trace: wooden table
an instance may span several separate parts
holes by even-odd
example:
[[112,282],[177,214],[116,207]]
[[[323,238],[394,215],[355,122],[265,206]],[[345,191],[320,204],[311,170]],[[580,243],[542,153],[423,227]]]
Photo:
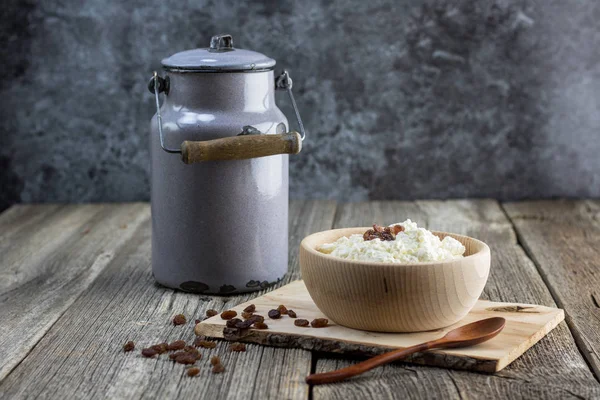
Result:
[[216,349],[203,351],[205,358],[218,353],[227,369],[223,374],[213,375],[203,359],[200,375],[192,379],[184,375],[184,368],[164,359],[143,359],[137,351],[125,354],[120,348],[127,339],[146,344],[178,339],[193,340],[193,322],[184,327],[175,327],[168,321],[179,312],[200,318],[208,308],[226,309],[259,294],[232,296],[202,296],[177,292],[155,285],[150,268],[150,215],[149,204],[17,205],[0,214],[0,399],[40,397],[61,399],[78,398],[287,399],[448,398],[600,398],[600,201],[546,201],[501,204],[490,199],[448,201],[380,202],[339,204],[325,201],[292,201],[290,209],[290,273],[280,285],[299,278],[297,248],[301,238],[310,233],[335,227],[360,226],[401,221],[408,217],[428,227],[470,235],[486,241],[493,250],[492,272],[483,297],[491,300],[533,303],[564,308],[568,318],[560,326],[507,368],[493,375],[401,364],[390,365],[341,384],[310,387],[303,382],[306,375],[352,364],[351,358],[300,350],[249,345],[246,353],[229,353],[226,343],[220,342]]

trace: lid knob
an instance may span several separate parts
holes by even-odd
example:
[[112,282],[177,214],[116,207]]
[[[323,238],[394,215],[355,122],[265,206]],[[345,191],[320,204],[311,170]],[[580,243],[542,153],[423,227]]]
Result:
[[232,51],[234,50],[233,45],[233,40],[231,34],[223,34],[221,35],[214,35],[211,39],[209,50],[211,52],[221,52]]

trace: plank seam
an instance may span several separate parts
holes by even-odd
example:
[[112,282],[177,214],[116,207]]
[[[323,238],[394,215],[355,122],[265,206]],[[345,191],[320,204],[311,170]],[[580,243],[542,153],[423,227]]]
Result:
[[[340,207],[340,203],[336,201],[334,204],[335,209],[330,228],[328,229],[334,229],[338,222],[342,211],[342,207]],[[320,358],[318,354],[314,351],[310,351],[311,363],[310,374],[315,374],[316,370],[317,364]],[[310,400],[314,400],[314,389],[315,385],[309,384],[308,396],[307,399]]]

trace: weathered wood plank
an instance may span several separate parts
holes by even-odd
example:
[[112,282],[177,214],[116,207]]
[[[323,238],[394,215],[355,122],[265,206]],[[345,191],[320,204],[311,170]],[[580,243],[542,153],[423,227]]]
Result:
[[75,206],[55,205],[43,205],[41,206],[16,206],[10,209],[5,214],[9,217],[0,219],[0,252],[2,256],[0,260],[0,293],[11,289],[35,277],[38,273],[38,268],[45,259],[65,242],[75,237],[79,237],[84,230],[84,225],[99,212],[103,209],[102,205]]
[[[600,396],[600,386],[578,351],[573,339],[565,325],[561,324],[545,338],[505,369],[494,375],[488,375],[400,364],[389,365],[343,383],[313,387],[314,399],[413,398],[576,398],[591,398]],[[490,200],[456,201],[376,202],[339,205],[335,227],[365,226],[374,223],[393,223],[409,218],[431,229],[449,231],[477,237],[487,242],[492,249],[492,267],[490,276],[483,298],[495,301],[522,302],[552,306],[556,306],[551,296],[535,267],[516,242],[512,226],[497,203]],[[316,372],[322,372],[350,365],[353,361],[338,357],[321,354],[316,364]]]
[[600,201],[536,201],[535,202],[509,203],[503,205],[515,226],[522,245],[535,263],[558,304],[565,309],[567,322],[570,326],[581,352],[595,371],[596,377],[600,379]]
[[[140,203],[119,206],[95,205],[62,207],[42,220],[24,228],[16,235],[20,240],[12,238],[6,240],[11,244],[3,248],[0,269],[0,281],[10,281],[10,285],[0,296],[0,381],[4,378],[26,355],[63,313],[97,276],[114,255],[116,250],[131,236],[136,226],[149,218],[149,206]],[[43,207],[40,213],[32,212],[35,216],[29,220],[38,220],[37,215],[45,215],[49,207]],[[88,231],[85,225],[94,225]]]
[[[0,394],[7,398],[36,396],[68,398],[120,398],[124,399],[145,398],[278,398],[307,399],[309,389],[303,379],[311,370],[311,352],[295,349],[278,349],[250,344],[246,353],[229,353],[227,343],[220,341],[216,349],[202,351],[204,358],[197,363],[201,369],[200,376],[188,378],[182,365],[172,363],[163,355],[158,360],[143,359],[139,352],[142,347],[159,342],[179,339],[194,340],[193,319],[202,317],[206,309],[226,309],[262,293],[231,297],[203,296],[172,291],[155,284],[150,272],[150,225],[146,222],[115,256],[89,287],[65,313],[18,367],[0,385]],[[331,202],[298,201],[292,203],[290,209],[290,273],[282,284],[298,277],[297,249],[301,238],[314,231],[329,229],[333,222],[336,206]],[[216,375],[211,373],[208,361],[211,355],[220,355],[226,368],[226,373]],[[190,320],[186,325],[175,327],[170,323],[172,315],[183,312]],[[121,348],[126,340],[136,341],[136,351],[124,355]]]

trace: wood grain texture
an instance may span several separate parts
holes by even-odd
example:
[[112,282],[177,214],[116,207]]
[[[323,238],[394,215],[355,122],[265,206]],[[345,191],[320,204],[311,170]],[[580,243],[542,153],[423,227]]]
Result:
[[490,248],[484,243],[471,237],[450,233],[432,232],[439,237],[451,236],[465,246],[465,257],[439,262],[416,263],[400,265],[392,263],[369,262],[348,260],[322,253],[317,250],[322,244],[334,242],[340,238],[356,234],[362,235],[369,227],[337,229],[316,233],[305,238],[300,245],[300,263],[303,279],[317,307],[339,324],[357,329],[384,332],[405,332],[426,331],[446,327],[462,319],[477,302],[485,286],[490,271]]
[[600,201],[538,201],[534,202],[510,203],[503,206],[513,222],[522,245],[533,260],[556,300],[567,312],[567,321],[584,356],[594,370],[597,378],[600,379]]
[[[125,399],[148,398],[205,398],[210,399],[233,398],[277,398],[306,399],[310,388],[303,382],[311,367],[311,352],[298,349],[278,349],[255,345],[249,345],[246,353],[229,353],[227,343],[221,341],[215,349],[202,351],[203,359],[198,362],[201,374],[193,378],[185,377],[185,368],[168,360],[164,355],[157,359],[144,359],[139,352],[142,347],[160,342],[181,339],[193,341],[194,319],[203,317],[207,309],[225,310],[264,292],[232,297],[204,296],[173,291],[156,285],[151,275],[150,262],[150,223],[145,222],[119,252],[115,255],[83,294],[71,306],[23,361],[0,384],[0,398],[44,397],[65,399],[78,398],[108,398]],[[290,273],[284,281],[298,278],[297,249],[301,238],[314,231],[329,228],[333,222],[336,206],[334,202],[293,201],[290,208]],[[215,375],[210,372],[209,360],[211,355],[219,355],[226,369],[226,373]],[[174,327],[170,319],[179,312],[188,316],[188,324]],[[121,347],[128,339],[136,342],[136,351],[124,354]]]
[[[600,398],[600,387],[578,350],[566,324],[560,324],[556,329],[508,367],[492,376],[466,372],[400,364],[388,365],[342,383],[313,387],[313,398],[321,399],[403,398],[407,399],[450,398],[488,399],[493,398],[529,399],[534,398]],[[374,202],[339,205],[335,224],[336,228],[394,223],[409,218],[430,229],[454,232],[478,238],[490,245],[492,256],[490,276],[482,297],[493,301],[520,302],[556,307],[551,295],[533,264],[518,244],[511,224],[497,202],[490,200],[461,200],[455,201]],[[316,364],[316,372],[322,372],[348,366],[353,362],[344,358],[321,354]]]
[[30,209],[31,219],[18,218],[12,222],[21,221],[21,227],[10,236],[2,239],[2,266],[0,270],[0,279],[5,289],[0,295],[0,381],[19,363],[44,335],[62,314],[91,283],[98,275],[126,240],[132,236],[136,226],[149,218],[149,207],[145,204],[138,203],[115,206],[100,205],[58,206],[46,206]]
[[184,141],[181,146],[182,158],[183,162],[188,164],[206,161],[229,160],[236,160],[254,158],[282,154],[297,154],[301,151],[302,143],[300,135],[296,132],[288,132],[290,133],[263,135],[247,135],[230,137],[205,141]]
[[[311,350],[367,355],[379,354],[401,347],[408,347],[440,338],[453,329],[466,324],[488,318],[501,317],[506,319],[506,327],[493,341],[469,348],[441,350],[412,356],[410,360],[417,363],[466,370],[493,372],[500,370],[517,358],[554,328],[565,318],[562,309],[526,304],[494,302],[480,300],[466,317],[457,323],[442,329],[412,333],[390,333],[355,330],[337,324],[331,320],[326,328],[320,329],[294,326],[294,319],[284,316],[279,319],[265,318],[270,329],[264,330],[250,329],[240,341],[287,347],[298,347]],[[316,305],[308,292],[304,282],[299,280],[232,308],[240,314],[245,307],[251,304],[256,305],[256,313],[266,317],[269,310],[277,308],[281,304],[295,311],[299,318],[310,320],[327,317]],[[219,315],[195,325],[195,334],[223,338],[223,333],[226,323]]]

